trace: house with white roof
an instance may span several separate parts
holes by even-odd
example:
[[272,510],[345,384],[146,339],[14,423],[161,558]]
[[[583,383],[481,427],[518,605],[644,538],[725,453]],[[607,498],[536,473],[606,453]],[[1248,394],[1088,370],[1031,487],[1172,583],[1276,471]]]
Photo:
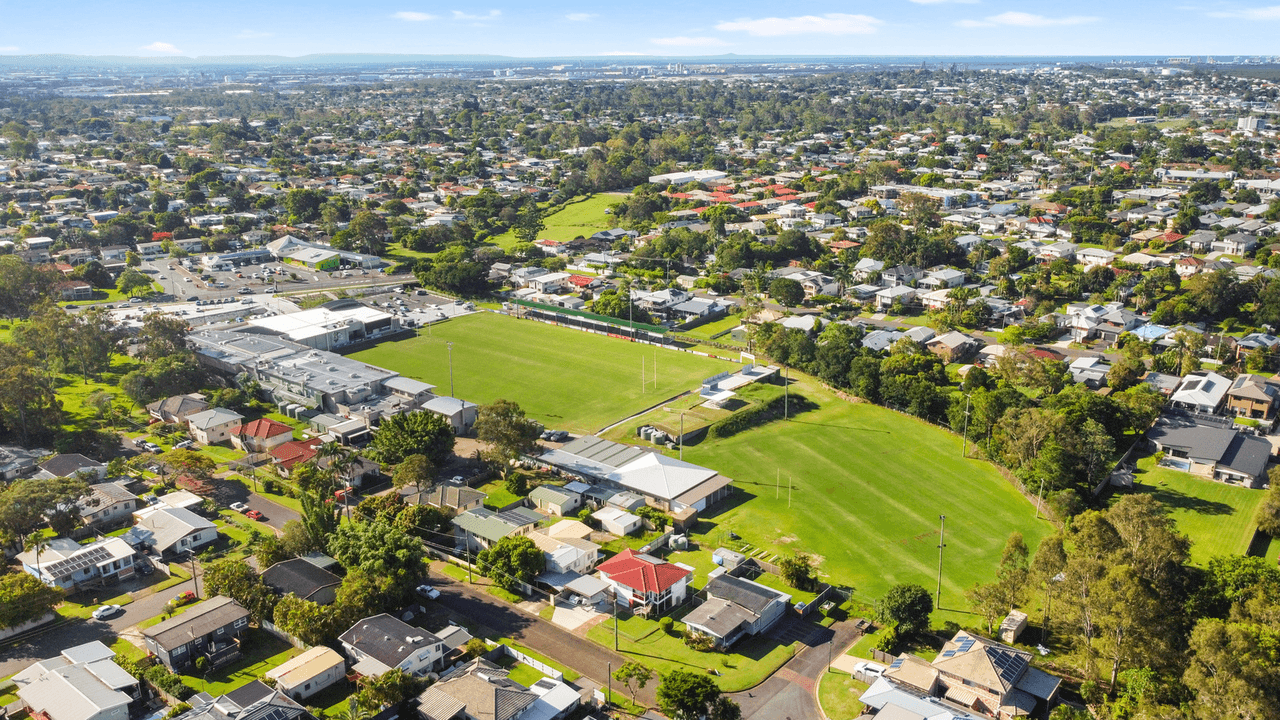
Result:
[[158,554],[171,556],[184,554],[188,551],[193,551],[217,539],[217,527],[208,520],[186,509],[158,505],[142,509],[134,514],[137,520],[136,527],[151,532],[147,542]]
[[121,538],[110,537],[83,546],[68,538],[55,538],[38,553],[34,550],[23,552],[16,557],[25,571],[48,585],[71,591],[79,587],[110,584],[134,575],[133,557],[134,549]]
[[1216,414],[1222,407],[1232,384],[1227,378],[1209,371],[1190,373],[1185,377],[1177,390],[1171,395],[1170,402],[1175,407],[1207,414]]
[[115,653],[100,641],[94,641],[66,649],[56,657],[35,663],[13,676],[12,680],[17,695],[29,715],[49,720],[129,720],[131,705],[142,698],[139,681],[114,662]]

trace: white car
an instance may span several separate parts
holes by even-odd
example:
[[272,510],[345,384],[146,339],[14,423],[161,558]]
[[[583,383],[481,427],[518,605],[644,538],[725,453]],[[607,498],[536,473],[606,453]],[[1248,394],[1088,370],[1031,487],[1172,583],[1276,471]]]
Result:
[[248,508],[246,504],[242,502],[234,502],[229,506],[231,510],[242,513],[248,510]]
[[105,620],[123,612],[122,606],[115,604],[110,604],[101,606],[92,613],[92,617],[97,620]]
[[417,594],[427,599],[434,600],[440,598],[440,591],[429,585],[424,584],[417,587],[415,590]]

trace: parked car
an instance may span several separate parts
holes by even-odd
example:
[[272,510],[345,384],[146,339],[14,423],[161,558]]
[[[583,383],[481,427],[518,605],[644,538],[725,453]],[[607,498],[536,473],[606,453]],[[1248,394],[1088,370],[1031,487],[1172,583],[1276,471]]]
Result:
[[191,440],[187,440],[175,444],[173,449],[185,449],[189,448],[194,447],[195,443]]
[[418,586],[415,590],[418,595],[426,599],[434,600],[440,597],[441,592],[430,585],[424,584]]
[[199,300],[198,296],[193,295],[186,298],[187,303],[188,302],[198,302]]
[[567,431],[561,430],[553,432],[551,440],[554,442],[563,442],[568,438],[569,434]]
[[137,573],[144,576],[149,576],[155,572],[155,568],[149,559],[136,559],[135,557],[134,568]]
[[198,599],[196,595],[193,591],[186,591],[174,597],[171,602],[178,607],[194,602]]
[[124,612],[123,607],[117,604],[109,604],[101,606],[92,613],[92,617],[97,620],[104,620],[115,616]]
[[249,510],[245,512],[246,517],[254,520],[261,521],[265,519],[262,513],[256,510]]
[[249,287],[241,287],[238,292],[241,294],[253,294],[254,290]]
[[129,300],[130,305],[131,304],[140,304],[144,301],[140,298],[138,297],[134,297]]
[[242,502],[235,502],[230,504],[230,509],[236,512],[240,513],[244,513],[248,508],[246,504]]

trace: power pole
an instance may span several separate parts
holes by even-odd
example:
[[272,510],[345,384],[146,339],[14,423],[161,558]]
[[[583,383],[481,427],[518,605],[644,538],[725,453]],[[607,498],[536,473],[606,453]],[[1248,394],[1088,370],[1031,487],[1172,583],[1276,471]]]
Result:
[[191,571],[192,577],[194,584],[196,597],[199,598],[200,594],[198,576],[196,570],[196,556],[194,550],[189,550]]
[[789,419],[789,367],[784,365],[784,420]]
[[680,416],[680,427],[679,450],[679,459],[683,461],[683,446],[684,424],[684,417],[685,413],[683,411]]
[[940,601],[943,561],[943,551],[945,547],[945,515],[940,515],[940,539],[938,547],[939,551],[939,557],[938,574],[935,609],[941,608]]
[[465,536],[467,559],[468,584],[472,584],[472,568],[470,548],[470,534],[468,529]]
[[618,603],[617,592],[616,586],[613,591],[612,602],[613,600],[613,614],[614,636],[614,650],[618,651],[618,628],[617,607]]
[[605,700],[606,708],[611,703],[612,689],[611,691],[612,681],[612,664],[607,662],[608,688],[608,693]]
[[962,453],[962,457],[967,457],[967,428],[969,421],[970,413],[971,393],[966,395],[966,401],[965,420],[963,434]]

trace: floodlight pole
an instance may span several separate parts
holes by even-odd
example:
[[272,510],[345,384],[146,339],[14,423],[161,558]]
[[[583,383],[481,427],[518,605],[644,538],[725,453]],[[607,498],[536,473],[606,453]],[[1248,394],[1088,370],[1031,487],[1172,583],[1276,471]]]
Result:
[[450,387],[450,397],[457,397],[454,393],[454,384],[452,360],[452,352],[453,341],[447,341],[449,365]]
[[789,419],[789,367],[784,364],[784,420]]
[[962,457],[967,457],[967,428],[969,421],[970,413],[971,393],[966,395],[966,401],[965,420],[963,434],[962,453]]
[[945,547],[945,515],[940,515],[940,540],[938,545],[939,553],[938,577],[936,594],[935,609],[940,609],[940,601],[943,561],[943,551]]
[[679,450],[679,459],[683,461],[683,447],[684,425],[684,417],[685,413],[681,411],[680,420],[680,427]]

